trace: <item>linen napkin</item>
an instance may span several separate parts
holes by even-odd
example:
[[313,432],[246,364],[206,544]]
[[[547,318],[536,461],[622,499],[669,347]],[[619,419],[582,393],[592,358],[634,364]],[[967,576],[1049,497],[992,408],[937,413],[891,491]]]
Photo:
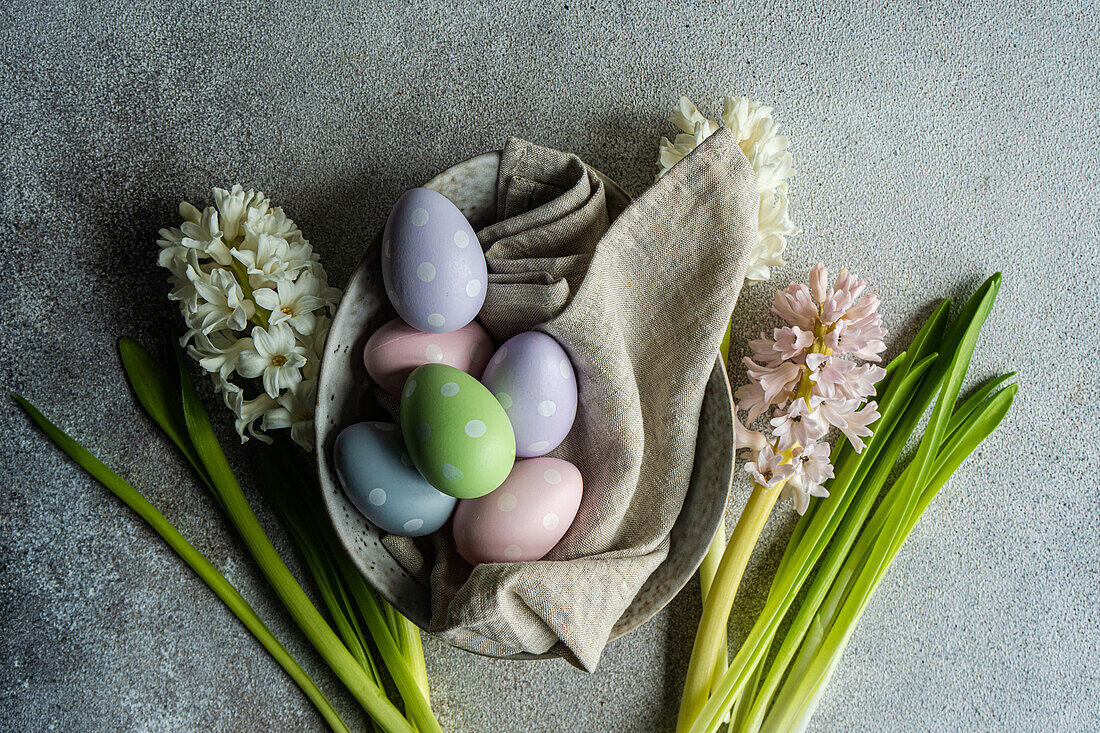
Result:
[[584,478],[583,497],[577,517],[562,540],[543,561],[471,566],[457,554],[448,531],[433,535],[434,551],[405,538],[389,537],[385,543],[413,576],[431,579],[433,634],[490,655],[555,651],[585,670],[594,671],[612,628],[651,573],[667,555],[671,529],[683,503],[691,474],[703,393],[744,276],[756,228],[759,201],[753,172],[729,130],[716,132],[611,222],[603,182],[579,157],[510,138],[503,152],[498,179],[497,222],[479,232],[489,269],[487,297],[479,319],[498,344],[524,330],[541,330],[558,340],[572,359],[580,395],[577,417],[569,436],[551,455],[575,463]]

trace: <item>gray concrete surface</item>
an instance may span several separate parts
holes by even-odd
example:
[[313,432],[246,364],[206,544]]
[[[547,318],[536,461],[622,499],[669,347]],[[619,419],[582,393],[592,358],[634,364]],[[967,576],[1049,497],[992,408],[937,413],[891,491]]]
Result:
[[[1097,730],[1100,726],[1097,542],[1100,454],[1093,432],[1100,418],[1093,386],[1100,328],[1097,98],[1100,23],[1095,3],[897,2],[861,7],[804,3],[489,2],[345,4],[307,0],[256,5],[200,1],[182,7],[156,0],[139,4],[7,2],[0,16],[0,319],[0,389],[22,391],[140,487],[239,585],[358,726],[363,723],[281,614],[219,514],[130,399],[118,367],[113,341],[126,333],[156,345],[179,323],[154,260],[156,229],[173,221],[177,201],[203,202],[211,185],[262,185],[300,223],[340,285],[397,194],[456,161],[500,144],[510,133],[579,153],[637,194],[648,184],[665,119],[681,92],[703,103],[733,92],[771,101],[791,137],[799,173],[791,188],[792,210],[807,233],[794,241],[781,286],[818,260],[850,267],[871,280],[899,344],[939,296],[967,294],[990,271],[1005,271],[1004,289],[974,361],[975,378],[1015,369],[1022,387],[1013,415],[946,487],[907,544],[865,615],[815,719],[814,730]],[[0,411],[0,730],[294,730],[320,727],[320,720],[291,682],[146,526],[60,455],[8,401]],[[502,663],[426,643],[435,704],[446,729],[456,731],[651,731],[670,727],[699,608],[695,583],[649,625],[610,646],[596,675],[556,663]],[[788,511],[773,520],[754,564],[732,632],[746,629],[790,524]],[[769,285],[745,292],[736,344],[769,320]],[[249,466],[248,446],[230,452],[236,465]]]

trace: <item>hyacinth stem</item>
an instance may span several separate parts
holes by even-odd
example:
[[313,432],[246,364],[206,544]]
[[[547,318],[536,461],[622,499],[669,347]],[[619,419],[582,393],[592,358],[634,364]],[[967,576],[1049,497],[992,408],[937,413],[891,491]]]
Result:
[[[726,546],[726,524],[724,514],[712,541],[699,567],[701,602],[705,604],[716,573]],[[723,628],[714,670],[713,680],[719,679],[724,672],[728,661],[728,634]],[[726,325],[719,351],[723,366],[728,372],[729,358],[729,350],[732,333],[732,316]],[[736,462],[736,449],[733,457]]]
[[251,554],[292,617],[334,672],[376,723],[386,731],[412,733],[413,727],[387,698],[384,692],[367,674],[310,600],[274,547],[247,500],[218,442],[208,417],[202,406],[183,358],[179,356],[183,411],[188,431],[207,474],[220,495],[226,513],[240,534]]
[[[261,462],[261,475],[303,554],[316,557],[317,570],[322,571],[321,584],[332,587],[341,604],[331,614],[337,621],[342,616],[346,617],[345,625],[353,626],[355,644],[363,646],[363,656],[369,660],[370,653],[357,620],[361,616],[371,639],[382,657],[388,672],[404,702],[407,716],[421,733],[442,732],[427,699],[426,670],[422,680],[416,667],[424,665],[418,630],[412,627],[416,640],[416,647],[407,636],[400,638],[387,622],[386,612],[344,550],[319,506],[307,498],[320,492],[301,462],[288,459],[296,453],[283,451]],[[419,651],[419,666],[409,655],[414,648]],[[385,609],[393,610],[385,603]]]
[[[723,518],[720,523],[714,538],[705,555],[699,569],[701,593],[701,599],[704,605],[710,593],[711,588],[726,547],[726,540],[725,519]],[[713,680],[719,679],[724,672],[728,661],[728,635],[726,630],[723,626],[721,637],[719,641],[713,676]]]
[[677,733],[689,730],[708,699],[721,646],[734,600],[749,558],[782,488],[778,486],[769,489],[757,484],[735,526],[717,569],[702,614],[693,645],[676,727]]
[[272,633],[238,591],[216,568],[212,563],[184,538],[159,510],[131,485],[125,481],[72,438],[53,424],[36,408],[20,396],[12,395],[36,424],[67,454],[91,475],[132,509],[157,532],[168,545],[199,577],[237,617],[308,697],[333,731],[347,732],[347,726],[315,683]]

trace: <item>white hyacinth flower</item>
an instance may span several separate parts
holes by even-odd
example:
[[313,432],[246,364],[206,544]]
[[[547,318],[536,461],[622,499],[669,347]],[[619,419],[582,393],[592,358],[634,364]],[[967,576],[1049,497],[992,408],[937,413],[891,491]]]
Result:
[[236,415],[235,428],[244,443],[250,435],[266,443],[274,442],[270,438],[257,430],[256,423],[273,410],[278,407],[278,402],[265,393],[261,393],[253,399],[245,399],[243,390],[231,382],[226,381],[221,382],[215,377],[215,382],[224,399],[226,406]]
[[311,440],[316,399],[316,380],[309,380],[303,388],[295,392],[289,391],[281,395],[277,400],[278,406],[267,411],[264,416],[262,425],[264,430],[290,428],[293,439],[300,443]]
[[243,376],[249,378],[262,378],[265,393],[276,399],[284,389],[289,389],[301,381],[301,369],[307,361],[307,350],[296,342],[294,331],[285,324],[270,325],[270,330],[257,326],[252,329],[253,349],[244,351],[240,356],[237,371]]
[[198,296],[198,307],[184,315],[191,332],[208,335],[215,329],[227,328],[236,331],[243,330],[255,313],[255,303],[245,297],[243,291],[229,271],[222,269],[216,269],[208,273],[188,266],[186,273],[187,277]]
[[256,304],[270,312],[269,322],[273,325],[286,322],[299,334],[306,336],[311,335],[315,329],[316,319],[314,312],[326,306],[325,301],[318,295],[320,291],[316,276],[304,271],[295,281],[285,280],[278,282],[276,289],[262,288],[254,290],[253,295]]
[[236,186],[230,190],[213,189],[214,205],[201,210],[185,202],[180,205],[181,226],[160,230],[158,263],[169,271],[172,291],[168,298],[178,301],[188,329],[180,342],[209,374],[235,417],[235,428],[243,441],[252,437],[271,443],[265,432],[289,427],[292,439],[307,449],[312,448],[312,424],[321,354],[341,292],[327,284],[327,276],[309,242],[281,208],[273,206],[263,193]]
[[728,97],[724,99],[721,120],[712,119],[703,115],[687,97],[682,97],[670,121],[683,131],[671,141],[666,138],[660,140],[657,180],[723,125],[731,130],[755,172],[760,199],[757,237],[750,254],[745,280],[757,283],[771,278],[771,268],[786,266],[782,256],[789,238],[802,232],[788,216],[788,182],[795,172],[787,138],[778,134],[779,127],[772,117],[772,108],[744,97]]

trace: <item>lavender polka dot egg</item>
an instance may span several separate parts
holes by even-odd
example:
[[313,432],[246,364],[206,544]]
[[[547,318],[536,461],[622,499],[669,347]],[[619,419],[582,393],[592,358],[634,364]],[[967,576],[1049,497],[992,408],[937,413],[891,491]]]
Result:
[[478,498],[460,500],[454,514],[453,529],[457,550],[471,564],[540,560],[549,553],[563,537],[575,519],[582,496],[582,479],[579,470],[569,462],[551,457],[542,457],[517,461],[504,483],[493,492]]
[[448,333],[460,329],[475,318],[484,303],[487,281],[487,270],[484,254],[472,228],[459,209],[442,194],[425,188],[414,188],[399,198],[390,214],[383,233],[382,252],[382,272],[387,293],[393,306],[403,320],[418,330],[431,333]]
[[497,399],[508,414],[515,434],[517,456],[526,458],[544,455],[558,446],[568,434],[576,417],[578,393],[574,370],[565,351],[554,338],[544,333],[532,331],[518,334],[507,341],[496,351],[483,373],[482,382]]

